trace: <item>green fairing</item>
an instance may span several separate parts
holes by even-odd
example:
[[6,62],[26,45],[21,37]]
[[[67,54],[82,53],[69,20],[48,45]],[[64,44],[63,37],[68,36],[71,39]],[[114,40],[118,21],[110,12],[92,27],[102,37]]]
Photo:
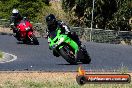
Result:
[[[61,30],[58,28],[54,33],[54,34],[58,34],[52,38],[53,37],[49,37],[48,39],[50,43],[49,44],[50,48],[52,49],[53,46],[56,45],[58,46],[59,40],[62,38],[64,38],[64,41],[62,41],[68,44],[75,50],[75,55],[78,51],[78,46],[76,42],[75,42],[70,38],[66,35],[65,34],[61,34]],[[60,49],[65,45],[60,45],[59,48]],[[58,40],[57,41],[57,39],[58,39]]]

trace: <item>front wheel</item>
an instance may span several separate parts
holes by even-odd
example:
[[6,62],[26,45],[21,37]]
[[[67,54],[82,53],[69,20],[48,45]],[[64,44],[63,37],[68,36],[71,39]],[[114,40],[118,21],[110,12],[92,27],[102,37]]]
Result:
[[[74,52],[70,50],[69,46],[64,46],[64,47],[59,50],[61,51],[59,51],[61,55],[65,60],[71,64],[77,64],[77,60],[74,55],[73,53]],[[72,54],[71,55],[71,53],[72,53]]]

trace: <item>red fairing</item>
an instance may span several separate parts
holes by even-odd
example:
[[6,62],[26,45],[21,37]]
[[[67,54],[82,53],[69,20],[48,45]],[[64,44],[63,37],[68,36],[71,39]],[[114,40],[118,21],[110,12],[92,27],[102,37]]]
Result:
[[33,34],[33,32],[31,31],[28,32],[28,37],[30,38]]
[[29,28],[28,31],[28,35],[31,35],[33,31],[32,26],[32,25],[29,21],[25,20],[22,20],[18,26],[16,27],[19,29],[21,38],[25,38],[27,36],[26,33],[27,35],[27,30],[25,29]]
[[23,20],[18,24],[17,29],[20,31],[17,32],[17,36],[15,36],[18,41],[23,41],[23,43],[31,43],[37,45],[39,45],[39,43],[36,36],[34,35],[33,28],[32,24],[27,20]]

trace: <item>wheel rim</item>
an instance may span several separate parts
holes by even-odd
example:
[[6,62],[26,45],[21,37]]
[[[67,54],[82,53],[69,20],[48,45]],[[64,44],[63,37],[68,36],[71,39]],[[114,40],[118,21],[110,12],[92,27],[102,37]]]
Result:
[[64,49],[65,53],[71,58],[74,59],[75,57],[73,51],[70,50],[68,46],[65,46]]

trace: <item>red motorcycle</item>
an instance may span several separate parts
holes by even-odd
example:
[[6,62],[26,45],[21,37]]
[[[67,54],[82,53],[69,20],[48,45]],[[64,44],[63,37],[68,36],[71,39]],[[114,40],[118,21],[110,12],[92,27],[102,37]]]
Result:
[[39,43],[36,37],[33,32],[32,24],[27,20],[22,20],[17,26],[18,31],[19,30],[17,35],[19,36],[16,37],[18,41],[23,41],[23,43],[32,43],[36,45],[39,45]]

